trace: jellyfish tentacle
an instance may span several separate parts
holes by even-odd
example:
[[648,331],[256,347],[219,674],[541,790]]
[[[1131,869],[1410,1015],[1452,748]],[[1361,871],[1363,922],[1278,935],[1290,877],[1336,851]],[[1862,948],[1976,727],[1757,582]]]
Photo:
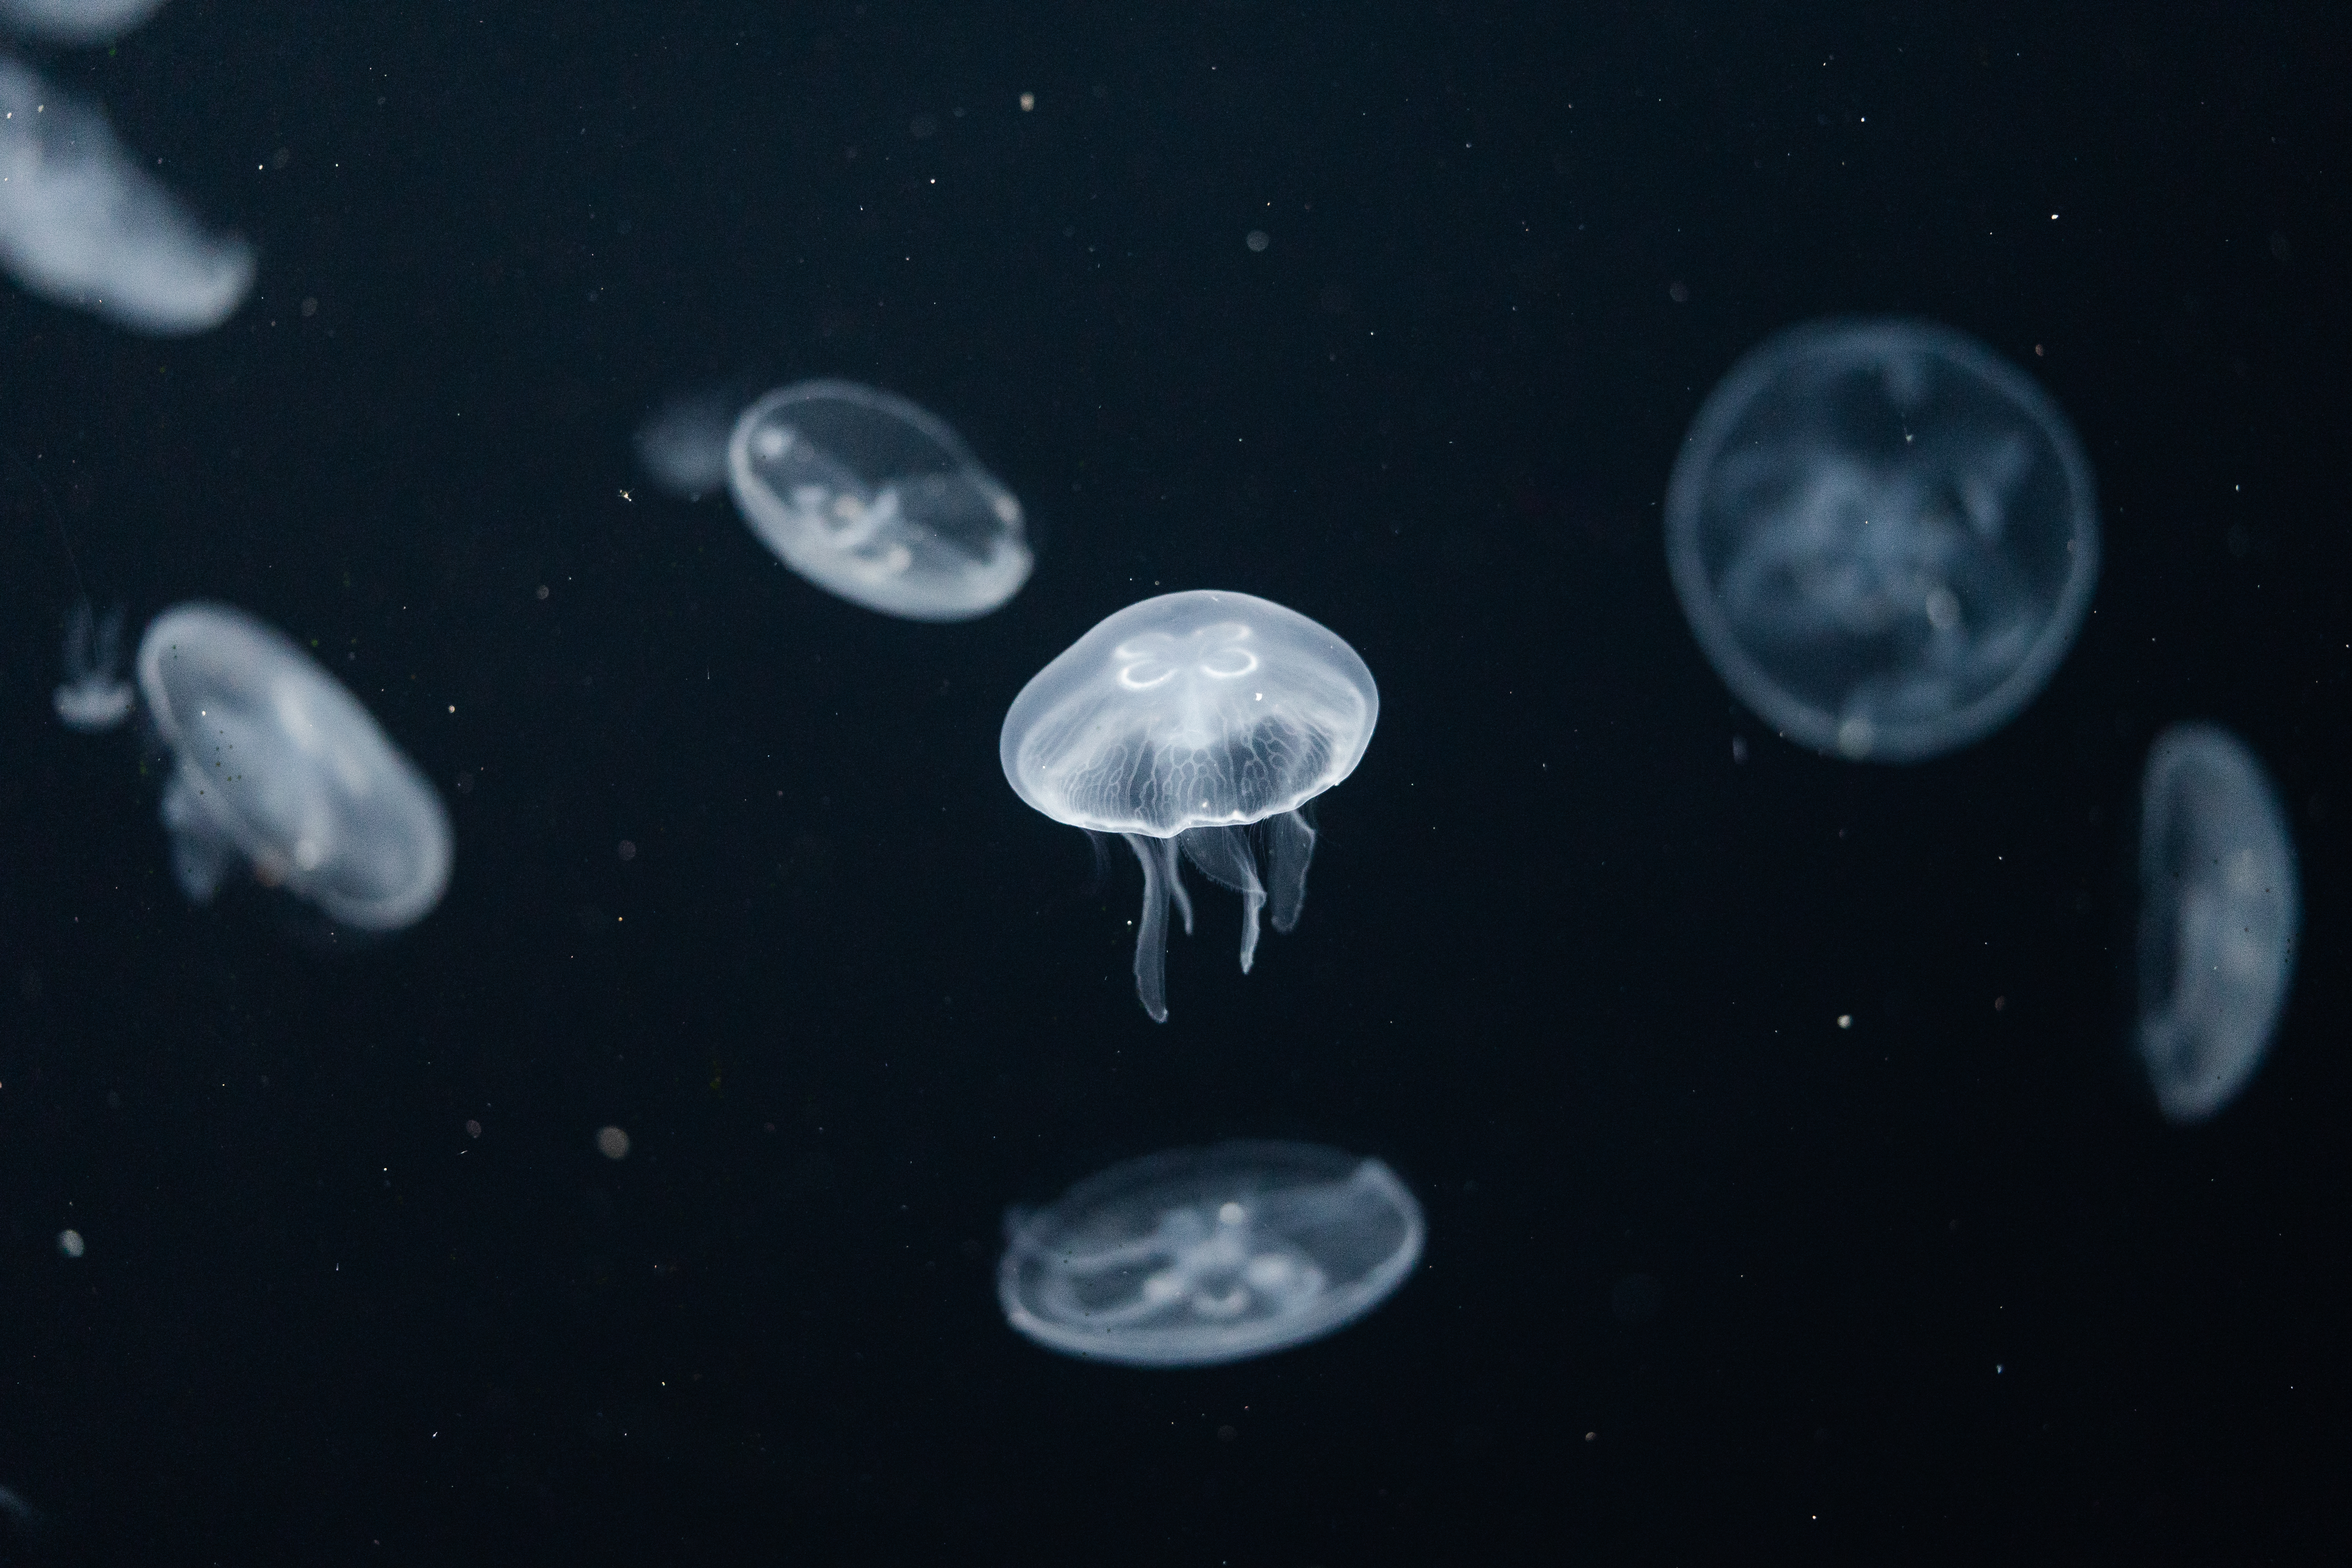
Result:
[[1287,934],[1295,929],[1304,900],[1307,875],[1318,835],[1295,809],[1265,819],[1272,927],[1278,932]]
[[1165,950],[1170,875],[1162,856],[1163,843],[1132,832],[1121,835],[1141,863],[1146,881],[1136,948],[1135,971],[1139,1000],[1155,1022],[1165,1023],[1168,1016],[1165,991]]
[[1212,880],[1244,897],[1244,918],[1240,950],[1240,966],[1244,974],[1251,971],[1260,932],[1260,911],[1268,900],[1244,826],[1215,826],[1187,829],[1177,837],[1186,858]]
[[1170,894],[1181,918],[1185,936],[1192,936],[1194,929],[1193,907],[1187,889],[1182,882],[1176,842],[1171,839],[1152,840],[1157,845],[1164,866]]

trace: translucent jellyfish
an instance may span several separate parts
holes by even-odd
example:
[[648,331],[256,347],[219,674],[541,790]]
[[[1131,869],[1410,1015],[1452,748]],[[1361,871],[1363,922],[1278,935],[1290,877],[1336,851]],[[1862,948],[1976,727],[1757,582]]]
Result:
[[2065,654],[2087,610],[2099,563],[2093,476],[2061,411],[2030,378],[1976,342],[1941,326],[1901,320],[1818,321],[1780,333],[1745,356],[1705,401],[1674,469],[1665,509],[1667,550],[1676,593],[1707,658],[1738,696],[1787,738],[1826,753],[1887,762],[1919,761],[1973,742],[2007,722],[2042,689]]
[[209,902],[227,869],[242,860],[264,885],[288,889],[339,924],[364,931],[393,931],[422,919],[440,899],[451,873],[452,837],[446,812],[430,784],[390,742],[361,704],[292,641],[238,609],[198,602],[173,607],[150,625],[138,651],[138,677],[146,709],[175,763],[161,805],[179,882],[193,902]]
[[215,327],[239,308],[253,282],[256,258],[245,240],[205,229],[116,141],[100,110],[55,89],[26,67],[0,55],[0,264],[25,289],[54,302],[84,309],[131,330],[158,335],[186,334]]
[[940,622],[971,619],[1001,606],[1025,583],[1033,565],[1018,500],[975,460],[953,431],[927,411],[887,393],[845,382],[817,380],[771,392],[743,412],[734,425],[727,452],[727,475],[735,501],[755,532],[792,570],[849,602],[904,618]]
[[2296,857],[2285,814],[2258,760],[2230,732],[2209,724],[2182,724],[2165,731],[2151,748],[2144,773],[2139,845],[2141,895],[2138,944],[2139,1012],[2136,1041],[2162,1112],[2175,1121],[2203,1121],[2224,1107],[2253,1075],[2268,1047],[2291,981],[2300,915]]
[[639,428],[634,440],[641,465],[659,488],[681,499],[693,500],[727,485],[729,442],[740,402],[719,392],[679,396],[662,405]]
[[1166,1021],[1164,956],[1168,907],[1172,898],[1190,934],[1192,910],[1179,870],[1178,850],[1212,880],[1244,895],[1241,969],[1252,969],[1264,907],[1280,933],[1295,928],[1317,835],[1297,808],[1349,776],[1362,757],[1379,717],[1379,691],[1354,648],[1324,626],[1277,604],[1236,592],[1193,591],[1150,597],[1108,616],[1034,677],[1011,704],[1001,734],[1000,759],[1007,779],[1023,800],[1055,821],[1123,837],[1142,863],[1146,883],[1135,961],[1139,997],[1154,1020]]
[[53,705],[60,720],[69,728],[88,733],[110,730],[123,722],[132,709],[135,695],[129,682],[122,679],[119,669],[123,612],[118,605],[100,621],[95,616],[88,598],[79,600],[68,616],[64,649],[66,680],[54,690]]
[[1231,1142],[1213,1148],[1169,1152],[1120,1163],[1079,1184],[1045,1210],[1009,1212],[998,1279],[1000,1301],[1012,1327],[1049,1350],[1139,1367],[1220,1364],[1289,1348],[1325,1336],[1367,1314],[1402,1284],[1418,1262],[1425,1236],[1420,1206],[1384,1163],[1309,1144]]
[[93,44],[108,42],[135,28],[160,8],[165,0],[0,0],[0,25],[38,38],[67,44]]

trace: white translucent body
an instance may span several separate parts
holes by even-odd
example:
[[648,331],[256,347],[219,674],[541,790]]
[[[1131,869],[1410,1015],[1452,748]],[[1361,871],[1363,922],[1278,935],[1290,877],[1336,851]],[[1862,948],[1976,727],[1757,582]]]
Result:
[[265,885],[285,887],[341,923],[366,931],[394,931],[423,918],[438,902],[451,872],[452,837],[446,813],[432,786],[352,696],[289,638],[240,611],[215,604],[176,605],[150,625],[137,656],[141,691],[159,734],[175,757],[161,813],[173,839],[175,874],[192,901],[208,902],[229,868],[243,861]]
[[2063,414],[2032,380],[1970,338],[1932,324],[1898,320],[1814,322],[1783,332],[1745,356],[1705,402],[1675,465],[1665,510],[1669,563],[1683,607],[1707,657],[1737,695],[1790,741],[1855,760],[1914,762],[1968,745],[2008,721],[2047,683],[2085,616],[2097,574],[2099,541],[2092,476]]
[[138,26],[162,7],[165,0],[0,0],[0,26],[54,42],[72,44],[94,44],[110,41]]
[[119,669],[120,640],[124,616],[119,607],[99,620],[86,599],[78,603],[69,616],[64,649],[65,680],[53,692],[53,706],[61,721],[75,731],[93,732],[114,729],[127,718],[134,703],[134,691]]
[[214,327],[236,311],[250,289],[256,269],[253,251],[240,237],[207,231],[118,142],[99,110],[55,89],[25,66],[0,55],[0,263],[25,289],[55,302],[82,309],[131,330],[156,335],[189,334]]
[[2250,1079],[2268,1049],[2292,977],[2301,913],[2295,854],[2284,811],[2258,762],[2236,738],[2216,726],[2189,723],[2167,730],[2151,749],[2144,777],[2140,844],[2139,1017],[2136,1040],[2161,1110],[2175,1121],[2202,1121],[2225,1106]]
[[726,451],[728,481],[739,509],[757,534],[792,570],[844,599],[889,615],[922,621],[958,621],[986,614],[1007,601],[1027,579],[1033,563],[1018,500],[975,460],[954,433],[929,413],[891,394],[845,382],[810,382],[770,393],[743,412],[735,423]]
[[1208,877],[1244,896],[1241,968],[1253,966],[1262,910],[1270,903],[1274,928],[1287,933],[1297,921],[1316,837],[1297,808],[1348,777],[1360,763],[1378,721],[1379,691],[1363,660],[1336,633],[1278,604],[1231,591],[1192,591],[1148,598],[1107,618],[1030,679],[1010,707],[1000,737],[1000,761],[1009,783],[1027,804],[1058,822],[1124,837],[1145,868],[1146,889],[1136,953],[1139,996],[1153,1018],[1165,1021],[1164,952],[1168,905],[1174,900],[1189,935],[1192,911],[1180,875],[1179,850]]
[[1212,1148],[1172,1152],[1123,1163],[1081,1183],[1047,1209],[1007,1215],[1008,1246],[999,1269],[999,1298],[1011,1326],[1050,1350],[1140,1367],[1205,1365],[1268,1353],[1322,1337],[1364,1315],[1397,1289],[1418,1262],[1425,1234],[1418,1202],[1384,1163],[1308,1144],[1230,1143]]

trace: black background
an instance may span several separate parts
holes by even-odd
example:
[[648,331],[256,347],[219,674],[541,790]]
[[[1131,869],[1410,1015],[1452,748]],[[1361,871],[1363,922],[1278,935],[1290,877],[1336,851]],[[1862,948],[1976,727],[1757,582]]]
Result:
[[[459,833],[453,889],[425,924],[364,952],[325,951],[255,889],[194,910],[178,895],[134,744],[65,732],[47,706],[73,577],[38,489],[8,466],[0,572],[0,1479],[43,1513],[50,1558],[109,1563],[1646,1561],[2322,1560],[2346,1522],[2345,814],[2347,24],[2331,5],[320,5],[178,0],[112,51],[33,52],[198,206],[261,247],[255,299],[216,332],[163,342],[0,291],[0,434],[57,495],[89,593],[146,616],[184,596],[233,601],[310,642],[445,791]],[[2069,411],[2102,482],[2105,574],[2077,648],[2029,711],[1972,750],[1916,768],[1854,767],[1797,752],[1733,704],[1689,637],[1664,574],[1657,502],[1696,405],[1740,351],[1797,320],[1865,310],[1945,321],[2028,367]],[[1360,772],[1326,799],[1306,919],[1239,976],[1228,895],[1171,952],[1169,1026],[1142,1016],[1129,971],[1137,878],[1011,795],[993,746],[1019,684],[1102,616],[1153,591],[1201,585],[1275,597],[1347,637],[1382,683],[1382,723]],[[1386,1158],[1427,1205],[1426,1267],[1372,1318],[1309,1349],[1203,1373],[1136,1373],[1053,1357],[1004,1328],[992,1293],[1000,1214],[1128,1155],[1231,1135],[1300,1137]],[[827,597],[773,562],[719,499],[688,507],[636,489],[629,432],[666,395],[823,374],[879,383],[940,412],[1024,501],[1043,538],[1035,578],[1003,612],[960,627],[893,622]],[[2188,1131],[2159,1121],[2125,1047],[2129,816],[2147,741],[2186,716],[2234,727],[2276,775],[2303,850],[2307,940],[2273,1058],[2235,1106]]]

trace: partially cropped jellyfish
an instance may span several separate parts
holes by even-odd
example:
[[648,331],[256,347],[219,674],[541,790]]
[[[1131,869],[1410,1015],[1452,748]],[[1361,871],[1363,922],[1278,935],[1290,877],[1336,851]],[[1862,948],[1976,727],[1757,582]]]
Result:
[[0,0],[0,26],[55,43],[89,45],[109,42],[137,27],[162,6],[165,0]]
[[256,267],[253,250],[242,238],[203,227],[116,140],[99,109],[55,89],[14,58],[0,55],[0,264],[24,289],[52,302],[86,310],[129,330],[156,335],[184,335],[215,327],[239,308],[252,286]]
[[1355,1321],[1392,1294],[1416,1266],[1425,1239],[1422,1211],[1412,1194],[1384,1163],[1315,1145],[1278,1142],[1233,1142],[1127,1161],[1082,1182],[1045,1210],[1009,1213],[998,1280],[1000,1302],[1010,1325],[1031,1340],[1062,1353],[1135,1366],[1169,1367],[1219,1364],[1302,1345]]
[[1232,591],[1191,591],[1148,598],[1106,618],[1033,678],[1011,704],[1000,736],[1000,763],[1015,793],[1047,817],[1095,832],[1119,834],[1142,863],[1146,883],[1135,958],[1139,998],[1152,1019],[1165,1022],[1165,925],[1172,899],[1190,934],[1192,910],[1179,871],[1179,851],[1211,879],[1244,895],[1240,965],[1252,968],[1263,908],[1281,933],[1296,926],[1317,835],[1298,808],[1349,776],[1362,757],[1379,717],[1379,693],[1370,671],[1352,647],[1328,628],[1278,604]]
[[87,598],[79,600],[68,616],[63,652],[66,679],[53,692],[53,706],[61,721],[73,730],[92,733],[115,728],[128,717],[134,704],[134,693],[120,668],[123,610],[118,605],[100,620]]
[[1937,324],[1862,319],[1810,323],[1775,336],[1743,358],[1705,401],[1674,469],[1665,511],[1666,547],[1677,595],[1707,658],[1735,693],[1790,741],[1849,760],[1917,762],[1969,744],[2005,724],[2040,691],[2064,656],[2086,613],[2098,572],[2099,536],[2092,473],[2062,412],[2032,379],[1979,342]]
[[161,805],[177,879],[192,902],[208,903],[233,865],[248,864],[257,881],[307,900],[335,924],[367,932],[394,931],[420,921],[438,902],[451,873],[452,837],[446,812],[432,785],[383,733],[362,705],[289,638],[237,609],[193,602],[167,611],[148,626],[136,659],[141,693],[155,731],[174,758]]
[[726,475],[736,504],[755,532],[793,571],[850,603],[908,619],[942,623],[973,618],[1001,606],[1023,585],[1033,566],[1019,502],[935,416],[892,394],[847,382],[814,380],[771,392],[743,411],[734,424],[726,452]]
[[2285,813],[2257,759],[2229,731],[2209,724],[2181,724],[2164,731],[2150,750],[2143,779],[2139,847],[2138,1017],[2135,1039],[2161,1111],[2173,1121],[2200,1121],[2221,1110],[2249,1081],[2269,1047],[2292,978],[2300,919],[2296,856]]

